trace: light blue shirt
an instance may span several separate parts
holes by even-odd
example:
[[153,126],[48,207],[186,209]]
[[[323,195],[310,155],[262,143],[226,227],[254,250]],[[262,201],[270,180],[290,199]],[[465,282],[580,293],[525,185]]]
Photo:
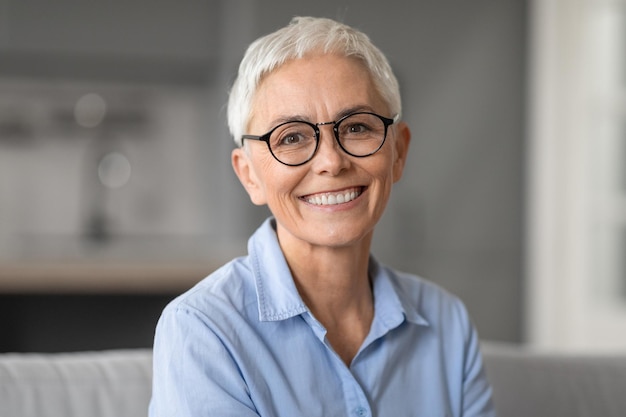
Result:
[[299,295],[277,240],[272,219],[268,219],[250,239],[248,245],[249,255],[231,261],[169,304],[160,318],[155,336],[153,390],[150,417],[258,416],[269,417],[319,417],[351,416],[419,417],[494,416],[490,386],[485,376],[476,332],[462,303],[444,290],[413,275],[397,272],[370,259],[370,275],[373,283],[375,314],[369,334],[349,367],[337,355],[325,337],[326,331],[311,313]]

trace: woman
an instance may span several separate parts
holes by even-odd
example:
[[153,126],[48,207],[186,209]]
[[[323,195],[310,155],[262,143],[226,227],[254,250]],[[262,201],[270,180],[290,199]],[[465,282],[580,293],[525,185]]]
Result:
[[254,204],[268,206],[272,215],[249,240],[247,256],[231,261],[165,308],[157,328],[154,350],[154,385],[150,416],[286,416],[493,416],[490,386],[485,378],[476,333],[460,300],[415,276],[396,271],[378,263],[369,253],[374,229],[385,209],[393,184],[401,178],[410,142],[410,128],[399,119],[401,108],[398,84],[385,57],[362,32],[328,19],[296,18],[286,27],[253,43],[245,54],[231,92],[228,108],[229,127],[238,146],[232,153],[232,166]]

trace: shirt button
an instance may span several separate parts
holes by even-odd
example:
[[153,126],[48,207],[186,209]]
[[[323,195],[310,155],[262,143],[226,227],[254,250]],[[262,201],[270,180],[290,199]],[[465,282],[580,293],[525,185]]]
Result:
[[354,414],[359,417],[364,417],[368,415],[368,412],[366,408],[362,407],[358,407],[354,410]]

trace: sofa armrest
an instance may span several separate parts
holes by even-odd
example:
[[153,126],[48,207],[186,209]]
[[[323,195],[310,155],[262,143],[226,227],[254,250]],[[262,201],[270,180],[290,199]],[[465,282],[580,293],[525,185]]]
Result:
[[34,417],[146,417],[151,392],[152,358],[151,350],[146,349],[89,352],[54,354],[0,354],[0,415],[7,416]]
[[495,404],[499,417],[626,417],[626,353],[607,355],[545,352],[513,345],[484,343],[482,349],[487,375],[493,387]]

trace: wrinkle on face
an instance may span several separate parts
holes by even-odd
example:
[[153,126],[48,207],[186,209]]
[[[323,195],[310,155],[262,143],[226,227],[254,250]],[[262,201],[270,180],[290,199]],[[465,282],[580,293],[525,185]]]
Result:
[[[274,159],[265,143],[250,141],[247,152],[233,151],[233,166],[254,204],[267,204],[278,223],[279,235],[298,244],[327,246],[356,244],[369,241],[375,225],[381,217],[387,203],[393,184],[401,177],[409,136],[407,126],[391,125],[384,145],[376,154],[362,158],[352,157],[339,148],[330,125],[320,127],[320,145],[313,159],[302,166],[292,167],[284,165]],[[297,119],[316,123],[334,121],[353,111],[370,111],[390,118],[388,107],[376,90],[369,74],[359,60],[331,54],[310,56],[288,62],[264,77],[253,100],[253,112],[248,128],[249,134],[262,135],[283,121]],[[336,191],[351,187],[365,190],[361,195],[347,203],[328,206],[308,203],[302,196]],[[397,137],[403,138],[399,147]]]

